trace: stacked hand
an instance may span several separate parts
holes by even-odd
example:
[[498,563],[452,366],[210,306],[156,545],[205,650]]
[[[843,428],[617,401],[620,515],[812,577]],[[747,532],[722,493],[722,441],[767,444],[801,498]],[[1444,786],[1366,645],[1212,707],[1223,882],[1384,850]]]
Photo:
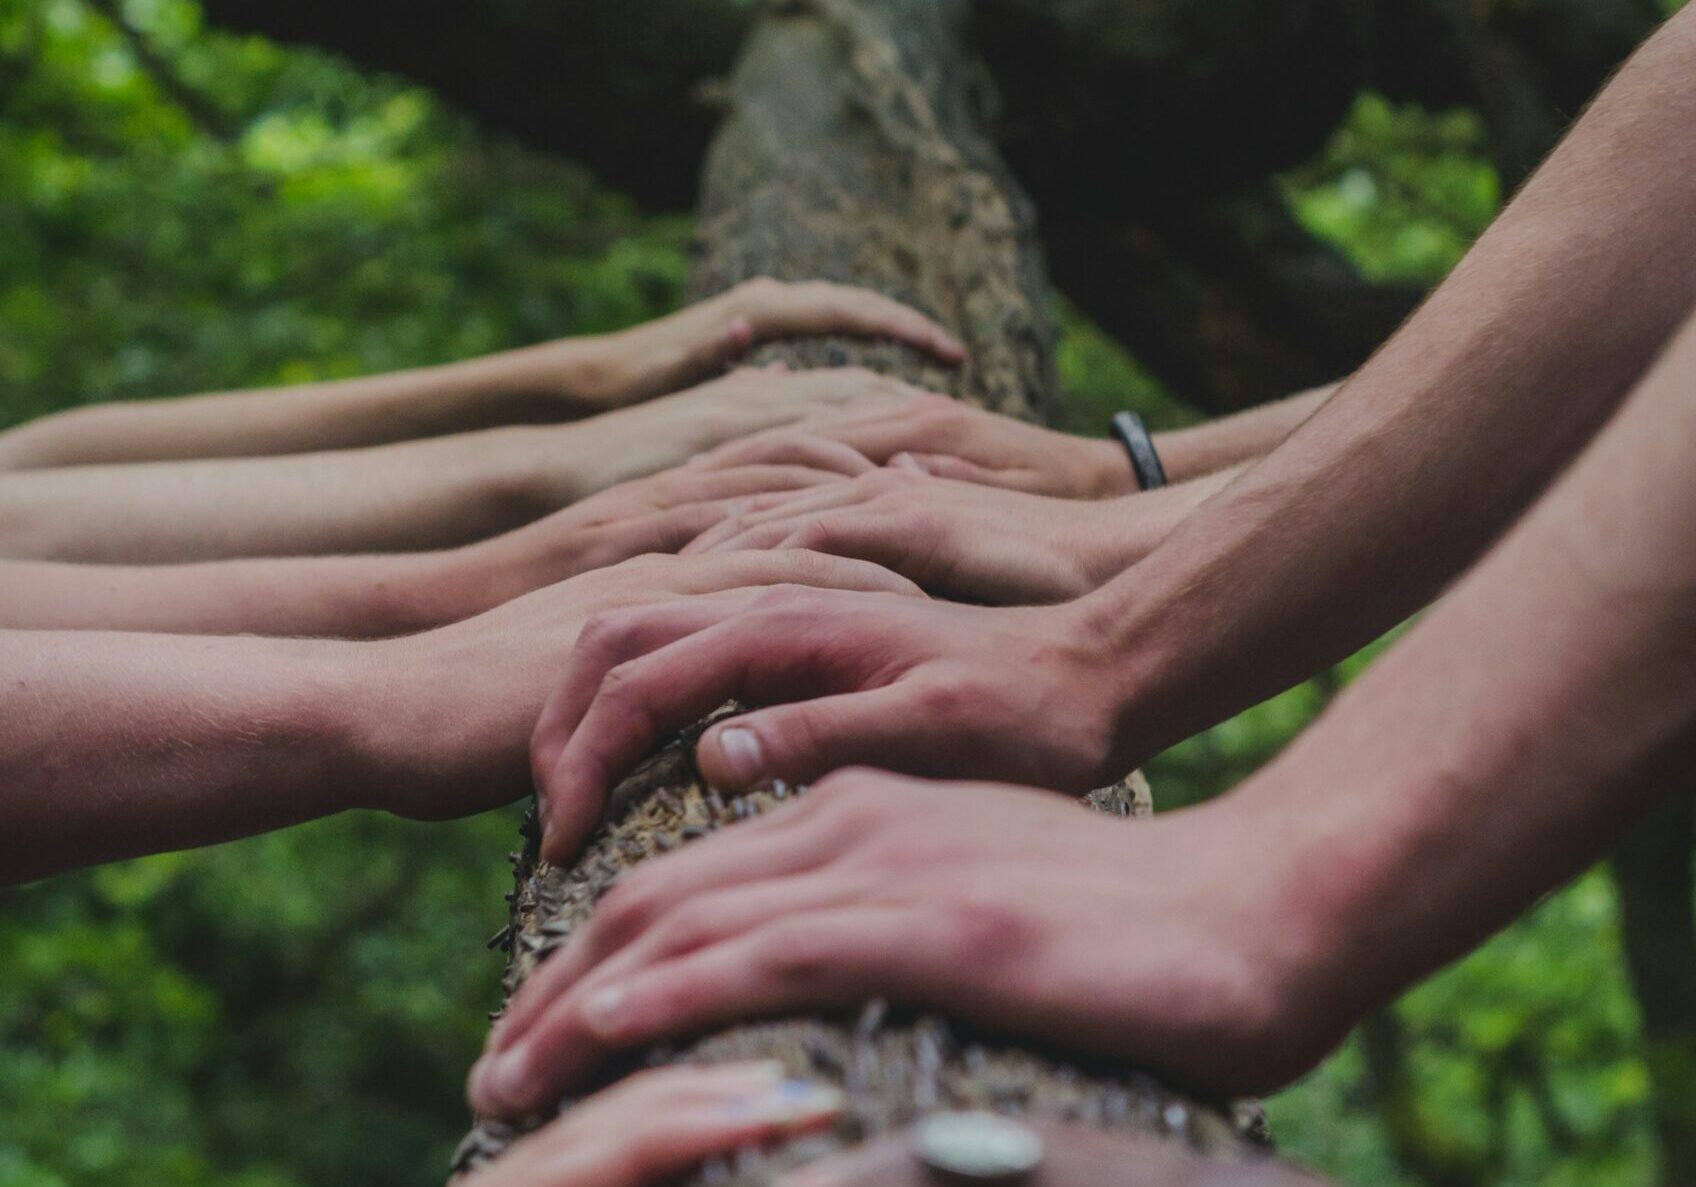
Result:
[[[802,781],[867,760],[906,773],[1013,779],[1081,792],[1118,779],[1135,764],[1120,748],[1129,736],[1119,719],[1133,673],[1103,642],[1108,630],[1087,600],[1053,607],[983,608],[875,593],[789,588],[613,610],[589,620],[538,723],[532,746],[534,777],[543,808],[544,856],[567,860],[597,820],[609,790],[664,737],[732,699],[764,707],[707,730],[696,749],[701,772],[718,787],[740,790],[772,777]],[[710,553],[710,557],[785,556],[781,553]]]
[[880,995],[917,1007],[942,1008],[971,1022],[1158,1069],[1197,1087],[1224,1092],[1265,1090],[1282,1084],[1312,1065],[1342,1034],[1315,986],[1329,953],[1324,937],[1296,926],[1287,904],[1309,876],[1285,841],[1298,826],[1255,801],[1223,801],[1148,822],[1104,818],[1061,796],[995,785],[926,783],[865,771],[844,771],[821,781],[804,800],[627,874],[565,949],[539,968],[513,1000],[470,1079],[470,1096],[478,1108],[506,1115],[544,1108],[612,1053],[749,1019],[846,1006]]
[[[934,594],[963,600],[1012,605],[1066,601],[1090,592],[1148,553],[1195,501],[1185,489],[1095,501],[1056,497],[930,476],[914,469],[888,467],[866,471],[850,481],[779,490],[735,502],[721,520],[682,549],[686,553],[776,548],[801,548],[872,561],[906,576]],[[812,459],[828,465],[822,449]]]
[[815,585],[903,600],[923,600],[912,583],[869,563],[795,551],[695,557],[644,556],[543,589],[451,626],[384,642],[338,646],[331,653],[354,691],[354,704],[344,716],[365,773],[357,782],[362,804],[414,818],[445,819],[507,803],[529,789],[525,739],[586,623],[600,614],[670,603],[686,618],[730,611],[754,602],[768,589]]
[[760,277],[663,318],[593,340],[597,362],[586,381],[613,402],[634,402],[688,386],[735,362],[757,344],[786,337],[826,334],[886,338],[901,342],[955,365],[965,358],[965,347],[932,319],[874,291],[820,281],[786,283]]
[[1138,487],[1121,448],[1113,443],[1045,429],[1011,417],[974,408],[940,395],[922,394],[911,402],[858,405],[803,420],[799,425],[733,441],[696,460],[700,465],[741,465],[764,462],[801,460],[819,449],[846,446],[875,465],[888,464],[956,480],[1066,498],[1097,498],[1134,492]]

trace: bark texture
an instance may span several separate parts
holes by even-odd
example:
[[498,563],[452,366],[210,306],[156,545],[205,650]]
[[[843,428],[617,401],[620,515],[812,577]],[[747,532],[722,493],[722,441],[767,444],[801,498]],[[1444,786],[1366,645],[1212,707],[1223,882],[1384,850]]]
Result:
[[[858,363],[950,389],[962,398],[1022,416],[1045,414],[1053,399],[1052,326],[1030,207],[982,132],[980,75],[965,46],[965,0],[806,0],[773,7],[751,33],[729,90],[730,114],[709,156],[702,200],[701,254],[692,284],[701,295],[756,275],[827,277],[871,285],[934,313],[967,341],[973,362],[956,375],[938,370],[904,349],[842,340],[797,341],[768,347],[763,356],[795,366]],[[1180,1140],[1195,1149],[1243,1159],[1264,1152],[1258,1110],[1194,1100],[1127,1069],[1085,1067],[1060,1054],[961,1029],[942,1017],[907,1015],[872,1001],[848,1016],[774,1022],[737,1028],[679,1047],[648,1051],[612,1073],[663,1062],[777,1057],[795,1074],[844,1087],[851,1110],[834,1132],[706,1168],[698,1182],[753,1187],[798,1161],[893,1130],[939,1108],[978,1107]],[[496,940],[509,948],[508,993],[581,923],[619,870],[753,816],[803,791],[781,786],[730,798],[703,786],[691,760],[691,737],[677,740],[615,791],[605,825],[582,860],[569,871],[537,862],[533,822],[519,854],[511,926]],[[515,1135],[509,1127],[483,1123],[465,1140],[454,1168],[461,1172],[497,1155]],[[1149,811],[1147,785],[1134,776],[1090,798],[1097,809],[1125,815]]]

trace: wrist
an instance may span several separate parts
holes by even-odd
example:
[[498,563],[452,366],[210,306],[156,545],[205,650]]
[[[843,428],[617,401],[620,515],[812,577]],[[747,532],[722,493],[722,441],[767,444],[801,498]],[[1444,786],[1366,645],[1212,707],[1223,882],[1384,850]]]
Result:
[[1077,437],[1076,471],[1078,491],[1083,498],[1100,499],[1136,493],[1140,488],[1123,446],[1115,440],[1089,437]]
[[525,753],[529,721],[516,726],[502,710],[507,703],[501,687],[485,678],[493,667],[481,640],[462,623],[407,637],[351,645],[359,654],[349,657],[351,693],[345,703],[346,727],[359,776],[356,806],[383,810],[412,819],[446,819],[505,802],[528,780]]

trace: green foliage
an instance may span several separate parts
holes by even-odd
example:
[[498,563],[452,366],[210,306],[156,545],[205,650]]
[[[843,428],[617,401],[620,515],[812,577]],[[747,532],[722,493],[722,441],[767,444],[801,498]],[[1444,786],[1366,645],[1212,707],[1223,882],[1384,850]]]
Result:
[[[130,0],[121,7],[147,54],[83,0],[0,1],[0,426],[80,402],[310,379],[418,364],[639,320],[676,301],[688,226],[640,217],[578,170],[492,141],[418,89],[302,51],[207,32],[192,0]],[[514,817],[505,811],[457,824],[422,826],[357,814],[214,850],[130,862],[0,895],[0,1187],[285,1187],[436,1182],[465,1119],[459,1088],[495,998],[498,962],[481,943],[500,923]],[[1408,1043],[1402,1079],[1425,1138],[1492,1172],[1485,1182],[1635,1186],[1650,1181],[1647,1088],[1607,882],[1590,875],[1396,1007]],[[1475,117],[1463,111],[1430,115],[1365,96],[1324,157],[1285,180],[1292,208],[1375,276],[1434,280],[1457,258],[1500,199]],[[1393,1143],[1387,1106],[1358,1038],[1314,1076],[1270,1103],[1284,1148],[1353,1184],[1412,1184],[1409,1152]],[[1174,749],[1150,770],[1167,805],[1199,801],[1228,787],[1275,753],[1370,655]],[[1113,408],[1132,405],[1163,427],[1195,415],[1070,310],[1061,362],[1077,426],[1097,431]]]

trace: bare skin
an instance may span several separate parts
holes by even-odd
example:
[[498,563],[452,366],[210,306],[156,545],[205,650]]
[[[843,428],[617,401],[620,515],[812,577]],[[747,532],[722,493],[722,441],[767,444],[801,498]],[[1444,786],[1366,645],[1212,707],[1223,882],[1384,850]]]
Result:
[[715,1155],[729,1155],[742,1148],[791,1138],[829,1124],[843,1109],[841,1094],[830,1088],[785,1078],[781,1064],[746,1063],[703,1067],[685,1067],[641,1072],[581,1103],[539,1131],[517,1142],[502,1158],[463,1181],[466,1187],[641,1187],[671,1181]]
[[536,774],[552,812],[549,855],[571,853],[605,793],[656,737],[733,696],[766,708],[706,733],[698,750],[703,773],[729,789],[770,777],[809,778],[867,756],[913,774],[1009,778],[1076,791],[1108,782],[1161,749],[1341,659],[1427,602],[1479,556],[1593,437],[1696,304],[1696,223],[1687,214],[1696,182],[1696,89],[1696,9],[1683,9],[1628,63],[1564,143],[1420,313],[1283,444],[1177,526],[1146,559],[1093,594],[1056,607],[994,609],[801,592],[718,614],[662,608],[620,611],[589,624],[537,735]]
[[769,368],[741,370],[688,391],[567,425],[510,427],[371,448],[277,457],[89,466],[0,474],[0,558],[112,564],[186,563],[242,557],[421,551],[461,546],[533,521],[606,488],[664,470],[721,442],[852,404],[858,409],[915,399],[918,390],[853,368],[796,373]]
[[[880,995],[1155,1069],[1210,1092],[1270,1092],[1313,1067],[1360,1018],[1472,946],[1600,856],[1696,756],[1696,406],[1696,318],[1605,430],[1530,513],[1395,647],[1269,766],[1224,798],[1141,823],[1094,817],[1059,795],[986,784],[931,784],[864,770],[831,775],[794,806],[639,868],[616,885],[589,922],[517,994],[470,1081],[472,1101],[487,1111],[522,1111],[552,1099],[612,1052],[755,1017],[802,1012]],[[1059,731],[1068,718],[1058,709],[1043,725]]]
[[[931,394],[908,404],[845,410],[852,414],[808,421],[728,443],[694,461],[698,464],[737,465],[793,459],[807,444],[847,446],[876,465],[888,465],[970,483],[1059,498],[1096,499],[1135,493],[1139,489],[1121,446],[1117,442],[1057,432]],[[1197,427],[1155,435],[1155,443],[1170,481],[1179,483],[1223,471],[1268,454],[1325,403],[1336,387],[1325,387]]]
[[738,500],[726,516],[683,548],[685,554],[754,549],[799,548],[873,561],[908,577],[934,595],[1010,606],[1064,602],[1095,590],[1150,553],[1195,508],[1229,484],[1238,471],[1230,469],[1155,491],[1095,500],[1067,499],[930,476],[918,469],[885,467],[842,482]]
[[[1042,1164],[1022,1181],[1026,1187],[1322,1187],[1321,1181],[1291,1166],[1264,1160],[1224,1160],[1202,1157],[1169,1140],[1106,1132],[1083,1125],[1068,1125],[1040,1122],[1025,1122],[1043,1138],[1045,1155]],[[915,1156],[910,1134],[898,1134],[873,1141],[865,1146],[803,1167],[777,1180],[776,1187],[934,1187],[938,1180]]]
[[411,818],[444,819],[490,808],[528,792],[527,742],[537,714],[585,619],[610,607],[650,600],[708,595],[749,598],[773,583],[802,582],[919,596],[911,584],[873,565],[797,551],[692,558],[647,556],[551,586],[472,619],[402,639],[373,642],[194,637],[96,631],[0,631],[0,884],[20,882],[103,861],[224,841],[355,808],[378,808]]
[[755,493],[802,489],[845,480],[841,474],[807,467],[770,465],[718,470],[679,468],[613,487],[532,524],[486,541],[431,553],[230,560],[178,565],[131,566],[0,560],[0,629],[107,630],[212,635],[249,634],[284,637],[380,638],[412,633],[472,617],[534,590],[644,554],[676,552],[704,529],[721,521],[734,503]]
[[682,389],[708,378],[761,342],[793,335],[826,332],[888,337],[958,363],[964,349],[931,320],[874,292],[821,282],[787,284],[762,278],[653,322],[613,334],[564,340],[446,365],[336,382],[81,408],[0,433],[0,470],[223,457],[248,457],[352,449],[520,423],[548,423],[578,419]]

